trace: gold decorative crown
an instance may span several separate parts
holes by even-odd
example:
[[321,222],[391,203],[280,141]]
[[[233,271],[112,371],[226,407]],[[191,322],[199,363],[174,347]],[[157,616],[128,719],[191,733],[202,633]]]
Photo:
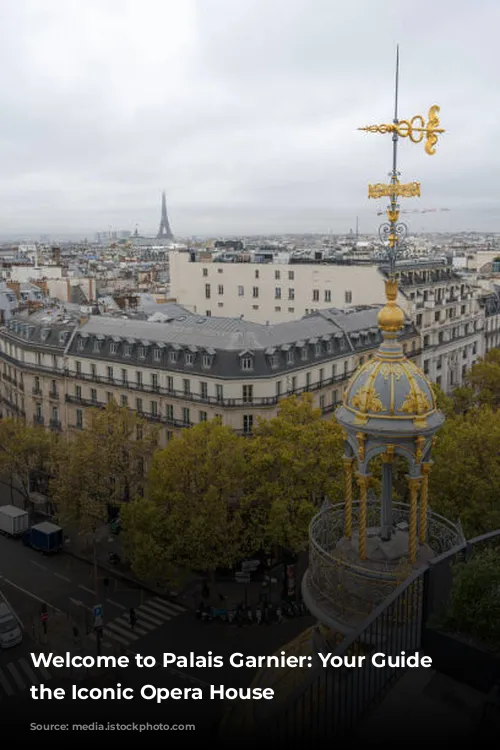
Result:
[[391,278],[385,282],[387,304],[380,310],[378,317],[378,323],[381,330],[392,333],[398,332],[404,327],[405,317],[403,310],[396,304],[398,289],[398,284],[395,279]]

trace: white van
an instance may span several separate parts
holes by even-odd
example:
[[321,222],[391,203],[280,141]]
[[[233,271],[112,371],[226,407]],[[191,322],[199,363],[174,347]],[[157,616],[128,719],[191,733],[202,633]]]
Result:
[[19,644],[22,642],[23,636],[22,630],[18,620],[12,611],[4,601],[0,597],[0,648],[9,648]]

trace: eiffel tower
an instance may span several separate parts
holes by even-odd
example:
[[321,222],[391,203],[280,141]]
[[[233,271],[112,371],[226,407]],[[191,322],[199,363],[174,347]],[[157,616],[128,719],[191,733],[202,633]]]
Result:
[[173,234],[170,227],[167,213],[166,200],[166,195],[164,191],[162,194],[162,205],[161,218],[157,239],[173,239]]

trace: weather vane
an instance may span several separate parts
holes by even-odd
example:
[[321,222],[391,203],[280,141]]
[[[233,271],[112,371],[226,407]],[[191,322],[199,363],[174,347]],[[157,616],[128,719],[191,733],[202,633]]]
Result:
[[384,197],[390,197],[390,204],[387,209],[388,222],[382,224],[379,230],[379,236],[384,245],[388,245],[388,253],[390,265],[390,276],[394,277],[397,246],[407,235],[407,228],[405,224],[399,221],[400,209],[397,199],[403,197],[420,197],[420,183],[415,181],[407,184],[401,184],[398,179],[400,174],[397,169],[397,146],[399,138],[408,138],[414,143],[421,143],[425,139],[425,150],[427,154],[434,155],[438,138],[445,130],[439,127],[440,123],[438,115],[440,108],[436,105],[430,107],[426,124],[424,116],[416,115],[408,120],[398,120],[399,65],[399,46],[397,46],[395,85],[395,103],[393,124],[368,125],[357,130],[386,134],[392,132],[393,150],[393,161],[392,170],[389,174],[391,179],[389,184],[378,183],[368,186],[368,197],[377,199]]

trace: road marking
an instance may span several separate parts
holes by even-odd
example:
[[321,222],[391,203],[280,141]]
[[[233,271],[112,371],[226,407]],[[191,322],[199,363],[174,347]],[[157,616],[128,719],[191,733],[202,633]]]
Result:
[[148,600],[148,605],[160,612],[164,613],[172,617],[175,617],[181,614],[179,611],[172,609],[174,608],[170,608],[165,604],[161,604],[154,600]]
[[[109,648],[113,647],[111,643],[107,641],[106,641],[101,638],[100,643],[103,647]],[[88,638],[94,642],[98,641],[97,640],[97,635],[93,632],[89,634]]]
[[39,671],[41,672],[43,677],[47,680],[51,680],[51,675],[50,673],[43,664],[39,664],[38,667]]
[[28,561],[33,565],[45,571],[47,571],[47,568],[41,564],[33,560]]
[[[172,618],[157,610],[152,608],[148,605],[142,605],[140,609],[149,613],[158,619],[165,620],[169,620]],[[161,624],[161,620],[160,623],[158,624]]]
[[93,608],[86,605],[81,601],[79,600],[74,599],[70,597],[69,600],[74,604],[77,606],[84,608],[90,611],[93,611]]
[[16,682],[17,686],[20,690],[24,690],[26,686],[19,673],[13,663],[10,663],[5,666],[9,670],[13,677],[15,682]]
[[112,622],[107,624],[107,629],[112,631],[116,631],[119,635],[124,636],[128,638],[133,640],[137,640],[139,636],[137,636]]
[[145,628],[150,631],[154,630],[158,627],[157,626],[152,624],[152,623],[146,621],[139,617],[138,616],[138,620],[141,628]]
[[128,627],[132,633],[137,633],[141,635],[147,635],[147,631],[141,629],[137,627],[136,626],[133,630],[130,625],[130,624],[126,618],[122,617],[123,618],[118,618],[114,621],[112,621],[121,626],[125,625],[127,629]]
[[104,628],[103,632],[109,637],[125,645],[129,645],[130,641],[123,638],[111,631],[107,628]]
[[166,605],[171,608],[180,612],[184,612],[187,610],[183,607],[175,603],[167,601],[159,597],[154,597],[153,601],[157,601],[162,604]]
[[95,596],[95,591],[83,585],[79,585],[79,589],[80,588],[91,594],[93,595],[91,596]]
[[138,619],[142,620],[144,624],[144,621],[154,624],[155,627],[160,627],[163,623],[163,621],[159,619],[151,616],[147,614],[142,611],[144,606],[145,605],[141,605],[137,611]]
[[0,683],[2,686],[5,692],[10,696],[14,694],[14,693],[2,670],[0,668]]
[[26,674],[33,685],[37,685],[41,682],[30,667],[28,663],[23,657],[18,660],[20,665]]
[[54,573],[53,575],[69,583],[71,583],[71,579],[63,575],[58,573]]
[[105,604],[110,604],[123,610],[126,610],[127,608],[125,606],[110,599],[106,599],[105,602]]
[[15,588],[30,597],[40,602],[45,604],[49,607],[56,612],[60,613],[61,610],[48,602],[48,601],[41,598],[14,583],[8,579],[5,578],[4,581],[9,585]]

